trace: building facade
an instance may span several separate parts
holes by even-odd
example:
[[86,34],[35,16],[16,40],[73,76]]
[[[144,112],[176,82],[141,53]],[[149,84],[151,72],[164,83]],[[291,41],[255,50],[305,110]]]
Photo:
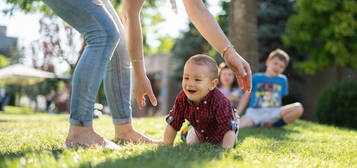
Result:
[[16,55],[17,51],[17,46],[18,38],[14,37],[8,37],[7,34],[7,27],[2,25],[0,25],[0,55],[3,55],[7,57],[12,57]]

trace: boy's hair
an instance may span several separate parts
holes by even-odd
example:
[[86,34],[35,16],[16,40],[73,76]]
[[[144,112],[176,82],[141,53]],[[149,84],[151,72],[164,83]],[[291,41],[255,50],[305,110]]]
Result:
[[186,64],[190,62],[195,64],[198,65],[202,65],[207,66],[209,70],[211,73],[212,79],[214,79],[218,78],[218,68],[217,63],[214,59],[207,55],[203,54],[198,54],[189,58],[186,62]]
[[278,48],[278,49],[273,50],[269,55],[268,58],[268,60],[278,57],[277,58],[280,60],[284,62],[285,62],[286,66],[289,62],[290,58],[288,54],[284,51]]

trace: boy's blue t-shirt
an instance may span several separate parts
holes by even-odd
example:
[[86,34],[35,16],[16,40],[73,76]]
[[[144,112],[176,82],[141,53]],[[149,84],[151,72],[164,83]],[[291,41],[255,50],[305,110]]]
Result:
[[276,77],[269,77],[267,76],[263,73],[255,73],[252,78],[252,91],[251,93],[249,107],[254,108],[278,107],[281,106],[282,98],[284,96],[288,94],[288,84],[287,79],[285,75],[281,74]]

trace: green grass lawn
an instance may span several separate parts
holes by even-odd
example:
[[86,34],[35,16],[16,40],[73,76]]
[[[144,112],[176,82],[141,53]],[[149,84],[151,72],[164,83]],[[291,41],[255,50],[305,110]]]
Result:
[[[239,136],[239,144],[234,150],[224,150],[215,146],[207,144],[188,146],[184,144],[177,137],[174,147],[162,147],[144,144],[134,145],[130,144],[123,146],[123,150],[113,151],[95,148],[72,150],[63,150],[63,144],[68,126],[68,115],[55,115],[31,112],[17,108],[11,107],[4,113],[0,111],[0,167],[98,167],[143,167],[162,168],[209,167],[215,168],[248,167],[353,167],[357,167],[357,131],[318,124],[306,121],[299,121],[282,128],[254,128],[241,130]],[[162,139],[165,124],[163,116],[153,118],[140,118],[134,119],[134,124],[137,129],[151,138]],[[114,130],[112,126],[110,117],[106,116],[94,121],[94,125],[97,132],[108,139],[112,139]]]

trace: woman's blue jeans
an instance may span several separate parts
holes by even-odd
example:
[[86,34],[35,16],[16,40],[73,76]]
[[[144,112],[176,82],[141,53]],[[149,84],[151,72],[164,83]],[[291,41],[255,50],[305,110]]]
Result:
[[101,83],[104,79],[104,88],[107,100],[113,119],[113,124],[125,124],[131,122],[132,114],[130,101],[131,97],[131,66],[125,41],[123,26],[121,22],[109,0],[41,0],[46,4],[60,17],[82,34],[87,44],[74,72],[72,82],[72,88],[70,104],[70,124],[82,126],[92,126],[93,110],[96,97]]

